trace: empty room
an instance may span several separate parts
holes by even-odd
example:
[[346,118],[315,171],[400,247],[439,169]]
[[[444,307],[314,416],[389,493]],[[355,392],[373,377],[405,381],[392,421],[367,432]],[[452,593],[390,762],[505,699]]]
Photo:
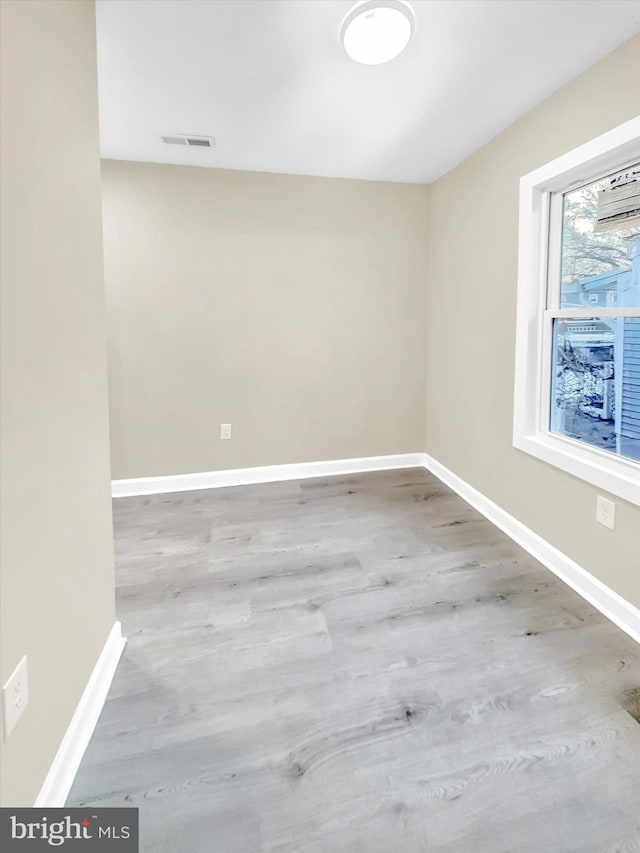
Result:
[[94,849],[179,853],[621,853],[640,851],[640,0],[0,0],[1,54],[1,775],[0,844],[3,850]]

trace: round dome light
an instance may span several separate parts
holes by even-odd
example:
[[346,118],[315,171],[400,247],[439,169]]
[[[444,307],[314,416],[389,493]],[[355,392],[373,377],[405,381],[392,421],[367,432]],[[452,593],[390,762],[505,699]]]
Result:
[[354,61],[367,65],[375,65],[387,62],[395,58],[405,49],[412,37],[415,27],[415,16],[409,4],[400,0],[363,0],[353,7],[343,20],[341,31],[341,37],[346,52]]

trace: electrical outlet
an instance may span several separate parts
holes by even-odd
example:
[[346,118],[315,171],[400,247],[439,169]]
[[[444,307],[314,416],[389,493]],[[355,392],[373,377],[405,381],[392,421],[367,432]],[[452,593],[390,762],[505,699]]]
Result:
[[599,495],[597,496],[596,513],[596,521],[609,529],[614,530],[615,528],[615,511],[616,503]]
[[8,738],[26,708],[28,704],[28,689],[27,656],[25,655],[5,684],[2,691],[4,730],[5,739]]
[[232,424],[221,424],[220,432],[220,436],[221,440],[230,440],[232,435]]

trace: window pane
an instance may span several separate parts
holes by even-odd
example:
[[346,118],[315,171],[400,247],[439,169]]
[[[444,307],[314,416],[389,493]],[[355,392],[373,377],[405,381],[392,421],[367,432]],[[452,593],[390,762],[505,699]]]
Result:
[[598,209],[598,191],[609,188],[610,182],[608,178],[567,193],[563,197],[562,251],[561,264],[561,308],[588,307],[593,308],[640,307],[640,227],[594,232]]
[[558,319],[554,320],[553,379],[550,430],[629,459],[640,461],[640,318],[591,318],[587,319]]

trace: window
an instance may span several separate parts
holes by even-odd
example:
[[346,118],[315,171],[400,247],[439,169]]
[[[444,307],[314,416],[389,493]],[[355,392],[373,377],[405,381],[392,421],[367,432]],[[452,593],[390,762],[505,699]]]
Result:
[[636,196],[638,183],[631,190],[634,168],[640,168],[640,117],[624,124],[521,179],[514,446],[640,506],[640,221],[632,216],[623,219],[609,201],[613,184],[617,189],[626,181],[625,195]]

